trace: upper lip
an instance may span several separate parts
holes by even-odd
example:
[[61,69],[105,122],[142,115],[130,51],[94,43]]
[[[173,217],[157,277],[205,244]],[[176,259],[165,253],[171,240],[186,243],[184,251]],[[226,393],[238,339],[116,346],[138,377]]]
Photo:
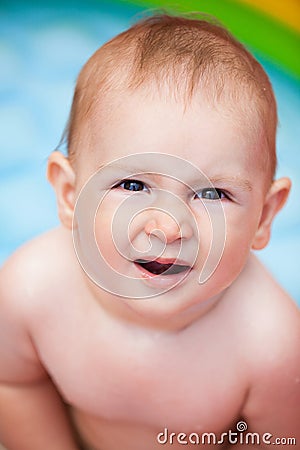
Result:
[[148,256],[144,258],[138,258],[133,261],[136,262],[143,262],[145,263],[154,261],[165,265],[169,264],[172,265],[174,264],[179,265],[191,267],[192,265],[188,262],[184,260],[177,258],[170,258],[154,257]]

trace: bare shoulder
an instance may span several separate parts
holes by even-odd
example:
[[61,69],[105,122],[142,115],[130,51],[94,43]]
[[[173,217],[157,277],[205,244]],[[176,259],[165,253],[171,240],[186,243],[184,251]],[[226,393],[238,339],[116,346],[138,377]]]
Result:
[[297,305],[281,287],[258,259],[252,255],[241,282],[237,289],[240,293],[239,318],[242,331],[244,350],[244,363],[247,367],[249,383],[249,391],[243,414],[249,421],[254,432],[269,432],[276,436],[294,436],[300,439],[298,427],[300,420],[300,311]]
[[49,261],[52,261],[46,257],[51,258],[60,252],[61,246],[65,247],[66,242],[71,239],[70,232],[61,227],[57,227],[42,234],[27,242],[21,246],[10,256],[1,269],[8,270],[13,268],[14,266],[17,270],[21,265],[23,270],[26,270],[26,274],[28,275],[32,269],[37,270]]
[[38,310],[48,302],[53,302],[53,298],[59,298],[63,292],[70,292],[70,287],[75,285],[78,278],[78,274],[80,267],[78,263],[73,245],[72,235],[70,231],[62,227],[58,227],[43,234],[26,243],[11,255],[0,270],[0,308],[2,312],[9,310],[24,321],[31,320]]
[[42,304],[46,300],[62,273],[62,266],[71,267],[67,260],[73,257],[67,232],[60,228],[48,232],[36,238],[19,248],[4,264],[0,270],[0,365],[1,369],[0,378],[5,379],[20,378],[24,381],[41,375],[43,371],[39,365],[37,356],[31,338],[31,325],[38,310],[36,306]]
[[[299,338],[300,324],[300,310],[296,303],[278,283],[262,263],[252,254],[244,274],[242,274],[243,280],[239,288],[241,297],[241,310],[245,316],[250,330],[254,330],[258,339],[263,339],[262,343],[275,346],[279,351],[282,346],[290,346],[295,338]],[[262,345],[262,352],[265,345]]]
[[252,254],[244,274],[241,275],[242,279],[237,288],[239,303],[237,307],[238,316],[237,318],[243,328],[243,338],[247,344],[249,355],[253,355],[251,365],[258,374],[274,364],[281,364],[290,357],[294,358],[298,357],[298,365],[300,361],[300,310],[295,302],[279,284],[259,260]]
[[69,232],[60,227],[49,231],[37,237],[20,247],[16,252],[11,255],[0,270],[0,283],[2,295],[1,302],[5,302],[5,298],[9,297],[11,306],[16,300],[18,303],[19,308],[22,302],[26,302],[33,298],[46,286],[53,283],[53,279],[58,279],[61,267],[66,265],[67,261],[73,257],[72,252],[72,239]]

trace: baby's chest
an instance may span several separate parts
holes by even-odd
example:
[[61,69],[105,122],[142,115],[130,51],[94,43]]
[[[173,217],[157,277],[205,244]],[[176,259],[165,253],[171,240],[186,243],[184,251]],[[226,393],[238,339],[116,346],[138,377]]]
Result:
[[213,428],[219,423],[221,429],[228,421],[228,416],[233,418],[238,415],[244,393],[244,386],[237,362],[233,356],[233,350],[229,353],[223,343],[210,342],[210,346],[196,333],[181,339],[177,337],[170,339],[151,338],[140,335],[126,335],[107,328],[100,332],[91,326],[84,334],[73,328],[60,339],[58,329],[55,342],[43,344],[41,350],[46,365],[64,399],[74,408],[108,420],[138,422],[155,427],[165,425],[177,429],[207,430]]

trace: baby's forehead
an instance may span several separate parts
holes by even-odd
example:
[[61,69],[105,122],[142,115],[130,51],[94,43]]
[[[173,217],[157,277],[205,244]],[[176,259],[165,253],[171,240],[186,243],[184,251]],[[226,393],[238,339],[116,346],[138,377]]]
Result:
[[[117,134],[118,127],[128,115],[135,115],[139,124],[151,104],[155,104],[154,115],[160,115],[168,107],[173,111],[179,111],[183,118],[187,115],[196,121],[199,116],[199,110],[205,106],[210,111],[214,112],[214,116],[219,116],[220,120],[225,120],[235,129],[236,133],[250,141],[260,140],[264,132],[265,124],[262,119],[263,114],[260,110],[259,101],[251,92],[247,93],[240,88],[239,92],[232,84],[223,89],[222,95],[217,96],[209,89],[200,88],[193,96],[174,94],[172,87],[168,84],[158,86],[151,84],[132,90],[126,86],[122,89],[109,91],[100,96],[101,100],[95,102],[95,107],[92,113],[88,118],[89,127],[87,133],[94,129],[105,132],[106,127],[113,123]],[[159,128],[163,127],[171,118],[167,114]],[[205,121],[210,122],[211,115],[207,114]]]
[[[241,142],[245,152],[245,156],[249,161],[258,157],[258,152],[264,138],[263,130],[256,116],[251,116],[249,108],[246,115],[242,106],[238,106],[226,101],[212,102],[202,95],[196,95],[187,103],[182,100],[169,97],[168,92],[157,91],[150,85],[146,89],[140,89],[134,93],[129,90],[107,94],[105,101],[101,101],[91,117],[84,131],[84,142],[89,141],[90,151],[97,152],[97,160],[100,167],[102,163],[110,162],[110,150],[115,149],[117,143],[118,151],[123,149],[123,154],[136,153],[143,153],[147,150],[157,152],[159,147],[164,151],[172,153],[173,149],[160,146],[159,138],[163,141],[168,138],[168,142],[178,144],[174,140],[178,138],[182,143],[182,152],[177,152],[177,156],[185,158],[186,154],[185,136],[188,140],[199,138],[199,146],[201,150],[201,130],[214,127],[219,137],[219,141],[222,145],[223,140],[222,133],[224,133],[224,143],[228,135],[233,136],[232,141]],[[132,167],[144,172],[151,171],[151,164],[147,165],[148,161],[146,157],[142,164]],[[169,140],[167,133],[173,134],[177,137]],[[181,127],[181,123],[188,123],[188,127]],[[182,128],[184,135],[179,136]],[[215,151],[212,146],[211,152]],[[171,115],[175,116],[175,121]]]

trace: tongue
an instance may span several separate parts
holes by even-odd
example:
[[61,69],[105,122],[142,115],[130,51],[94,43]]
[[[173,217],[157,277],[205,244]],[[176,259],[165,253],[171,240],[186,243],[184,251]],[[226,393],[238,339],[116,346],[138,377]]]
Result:
[[160,263],[157,261],[152,261],[138,260],[135,262],[144,268],[151,273],[158,275],[162,274],[169,275],[176,274],[185,271],[189,269],[189,266],[185,265],[171,264],[164,264]]

